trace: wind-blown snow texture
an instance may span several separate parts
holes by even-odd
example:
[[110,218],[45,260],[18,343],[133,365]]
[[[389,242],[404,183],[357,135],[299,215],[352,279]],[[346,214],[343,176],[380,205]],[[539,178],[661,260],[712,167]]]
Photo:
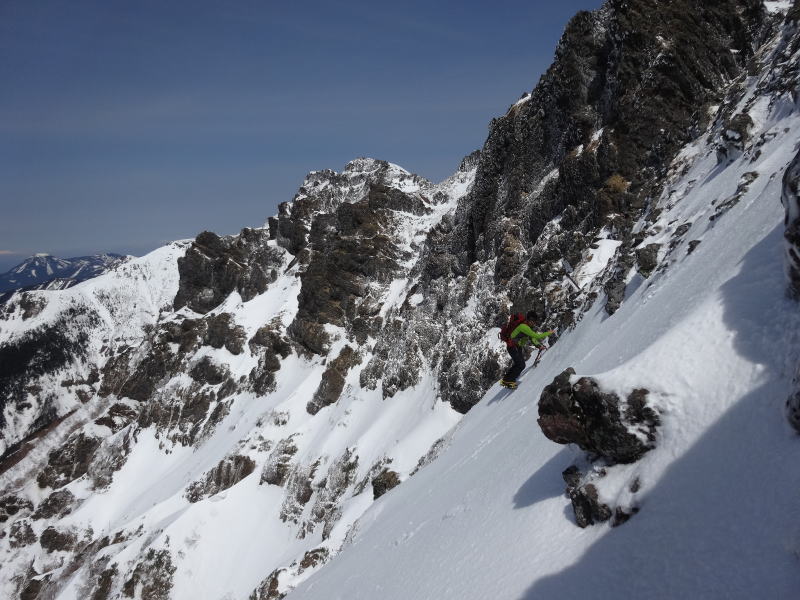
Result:
[[[452,177],[436,186],[387,162],[357,158],[341,172],[315,171],[267,227],[221,238],[206,231],[193,241],[175,243],[65,291],[17,293],[2,310],[0,345],[3,459],[0,463],[0,596],[32,598],[253,599],[312,598],[788,598],[800,588],[800,538],[796,433],[784,419],[800,354],[797,304],[786,291],[785,252],[793,252],[792,222],[798,216],[783,175],[800,150],[798,9],[782,2],[732,2],[708,9],[693,4],[656,10],[650,0],[639,0],[579,15],[569,26],[545,82],[494,122],[484,150],[468,157]],[[621,397],[644,387],[660,421],[655,447],[635,463],[614,465],[546,440],[536,423],[538,395],[567,366]],[[506,360],[496,327],[508,312],[532,307],[560,331],[556,342],[514,392],[495,386]],[[619,526],[577,527],[560,473],[574,463],[590,475],[601,502],[632,517]],[[636,29],[680,21],[702,13],[685,31],[698,33],[713,19],[727,34],[704,39],[692,71],[689,53],[672,54],[669,32],[649,38]],[[663,126],[663,138],[652,141],[626,129],[619,114],[645,127]],[[645,71],[642,97],[620,87],[633,65]],[[711,56],[727,43],[737,46],[730,56]],[[582,92],[562,99],[572,85]]]

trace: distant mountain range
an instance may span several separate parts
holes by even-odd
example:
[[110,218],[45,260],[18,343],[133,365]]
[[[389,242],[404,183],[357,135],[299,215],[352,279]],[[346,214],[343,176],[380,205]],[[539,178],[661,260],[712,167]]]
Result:
[[98,276],[121,262],[126,261],[128,257],[112,253],[108,253],[63,259],[44,253],[39,253],[28,258],[18,265],[0,276],[0,295],[22,289],[64,289],[83,281]]

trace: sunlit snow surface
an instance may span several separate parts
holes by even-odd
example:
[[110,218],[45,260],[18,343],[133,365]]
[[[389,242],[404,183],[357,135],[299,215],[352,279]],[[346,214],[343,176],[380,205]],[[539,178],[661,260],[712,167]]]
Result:
[[[600,301],[575,329],[563,337],[514,393],[495,386],[459,424],[446,451],[433,463],[371,507],[356,524],[352,544],[290,595],[294,600],[520,599],[627,598],[795,598],[800,592],[800,471],[796,467],[800,441],[784,420],[783,409],[798,356],[798,308],[786,299],[783,269],[783,216],[780,200],[781,175],[800,144],[800,118],[779,102],[773,109],[760,102],[753,111],[754,137],[763,132],[775,133],[755,162],[746,157],[718,165],[714,149],[703,139],[682,152],[675,172],[688,161],[689,171],[671,178],[660,204],[665,210],[643,245],[662,242],[662,259],[676,226],[692,223],[668,257],[669,267],[645,279],[631,280],[629,295],[616,315],[607,317]],[[649,389],[663,420],[657,448],[636,464],[613,467],[599,485],[601,498],[620,506],[635,502],[641,511],[617,529],[604,524],[581,530],[575,523],[560,472],[580,456],[578,450],[549,442],[538,429],[536,403],[542,388],[568,365],[622,394],[640,386]],[[733,195],[746,171],[760,174],[738,204],[712,222],[715,206]],[[642,486],[635,501],[628,487],[638,477]],[[688,242],[702,240],[690,255]],[[600,244],[597,261],[608,260]]]

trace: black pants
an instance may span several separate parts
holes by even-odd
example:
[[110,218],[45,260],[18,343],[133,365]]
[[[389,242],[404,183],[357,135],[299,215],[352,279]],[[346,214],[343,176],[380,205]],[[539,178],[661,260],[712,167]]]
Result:
[[512,365],[503,378],[506,381],[515,381],[525,367],[525,357],[523,348],[519,346],[511,346],[507,348],[512,360]]

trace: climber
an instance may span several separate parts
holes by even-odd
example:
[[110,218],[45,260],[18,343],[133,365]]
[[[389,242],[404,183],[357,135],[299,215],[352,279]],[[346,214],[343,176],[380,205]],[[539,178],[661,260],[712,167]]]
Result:
[[507,348],[512,360],[512,364],[500,383],[504,386],[513,389],[517,387],[517,378],[525,367],[525,347],[530,342],[542,352],[545,348],[542,341],[555,332],[551,330],[543,333],[534,331],[530,326],[536,318],[536,312],[529,311],[526,316],[520,314],[512,314],[507,325],[500,330],[500,339],[506,342]]

